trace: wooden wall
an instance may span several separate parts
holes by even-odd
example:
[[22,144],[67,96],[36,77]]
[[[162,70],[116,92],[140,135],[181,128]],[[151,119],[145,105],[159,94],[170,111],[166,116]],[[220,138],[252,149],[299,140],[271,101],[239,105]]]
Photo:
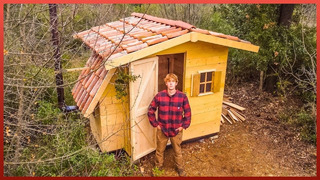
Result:
[[96,139],[102,141],[99,145],[103,152],[108,151],[106,152],[117,150],[129,145],[128,144],[127,141],[129,139],[128,134],[129,114],[129,110],[128,98],[125,98],[123,102],[115,98],[116,92],[114,86],[114,82],[117,76],[113,76],[110,82],[104,92],[100,100],[95,112],[95,116],[90,118],[91,119],[90,123],[92,128],[93,133]]
[[[191,108],[192,114],[192,118],[190,127],[184,132],[183,140],[193,139],[197,137],[219,132],[220,128],[220,119],[222,108],[222,104],[226,72],[228,52],[228,48],[221,46],[213,44],[201,42],[191,43],[193,42],[189,42],[164,51],[160,52],[154,55],[159,55],[181,53],[185,53],[186,56],[185,59],[184,86],[183,91],[187,94]],[[207,70],[210,69],[216,69],[216,71],[222,71],[220,90],[219,92],[213,94],[196,97],[191,97],[190,94],[192,90],[191,84],[191,80],[192,74],[198,73],[199,70]]]
[[[188,96],[192,112],[191,126],[184,132],[183,140],[187,140],[214,133],[219,132],[220,128],[220,117],[221,113],[227,63],[228,49],[229,48],[204,42],[197,42],[195,43],[189,42],[175,47],[152,55],[147,57],[152,57],[159,55],[185,53],[184,74],[183,82],[184,86],[182,90]],[[113,84],[115,80],[115,75],[111,80],[104,92],[95,112],[95,117],[90,115],[90,121],[93,133],[97,140],[102,140],[103,142],[99,145],[102,151],[111,151],[123,148],[130,154],[131,153],[129,123],[129,104],[128,99],[123,103],[116,99],[115,96],[116,92]],[[190,94],[192,90],[191,83],[191,76],[201,70],[207,70],[210,69],[216,69],[216,71],[222,71],[220,87],[220,91],[213,94],[196,97],[191,97]],[[153,128],[151,124],[149,128]],[[110,136],[112,138],[106,139]],[[98,117],[97,113],[100,114]]]

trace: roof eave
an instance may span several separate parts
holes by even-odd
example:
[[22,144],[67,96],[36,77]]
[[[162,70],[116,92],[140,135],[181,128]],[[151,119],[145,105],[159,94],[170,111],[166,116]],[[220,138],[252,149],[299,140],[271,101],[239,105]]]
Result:
[[121,57],[114,59],[111,61],[107,61],[106,65],[105,66],[107,70],[129,63],[148,56],[156,53],[173,47],[190,41],[193,42],[201,41],[210,43],[224,46],[253,52],[258,52],[259,50],[259,46],[247,43],[221,38],[210,35],[205,35],[201,33],[193,32],[191,32],[175,38],[168,40],[152,46],[150,46],[140,50]]
[[203,33],[192,32],[191,35],[191,40],[192,42],[201,41],[216,44],[233,48],[249,51],[257,53],[259,50],[259,46],[253,45],[253,44],[236,41],[222,38],[216,37],[215,36],[202,34]]
[[124,56],[114,59],[111,61],[107,61],[105,66],[107,70],[123,65],[151,55],[164,50],[171,48],[184,43],[190,41],[190,37],[191,35],[192,34],[188,33],[178,37],[162,42],[152,46],[147,47],[132,53],[130,53]]

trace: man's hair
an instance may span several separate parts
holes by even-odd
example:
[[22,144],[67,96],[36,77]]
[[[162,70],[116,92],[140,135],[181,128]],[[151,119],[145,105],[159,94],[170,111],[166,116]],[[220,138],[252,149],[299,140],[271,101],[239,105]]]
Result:
[[165,83],[171,79],[172,79],[178,83],[178,78],[175,74],[171,73],[169,73],[169,75],[168,73],[164,79],[164,81]]

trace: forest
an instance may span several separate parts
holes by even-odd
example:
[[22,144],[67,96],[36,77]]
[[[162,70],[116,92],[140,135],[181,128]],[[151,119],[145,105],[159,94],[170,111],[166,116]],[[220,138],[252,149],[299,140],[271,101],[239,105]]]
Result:
[[[124,153],[119,151],[112,153],[102,153],[99,149],[90,129],[89,119],[85,118],[79,111],[67,112],[62,106],[76,106],[71,91],[78,79],[79,71],[67,72],[66,69],[84,67],[91,54],[90,48],[78,39],[73,38],[73,35],[96,26],[115,21],[130,16],[132,12],[141,13],[163,18],[183,21],[202,29],[208,30],[238,37],[260,47],[258,54],[230,48],[228,58],[226,82],[226,93],[235,95],[234,99],[240,104],[253,111],[261,99],[266,98],[280,100],[283,104],[274,111],[267,111],[266,117],[273,119],[275,127],[279,124],[292,134],[299,142],[308,147],[316,148],[317,134],[316,124],[317,66],[317,57],[316,4],[310,4],[60,4],[56,5],[56,24],[52,25],[52,15],[49,4],[4,4],[4,11],[3,87],[4,103],[3,114],[3,143],[4,176],[48,176],[53,177],[74,176],[144,176],[145,169],[141,164],[132,164],[129,157]],[[239,91],[246,88],[256,92],[254,101],[241,102],[242,94],[249,98],[250,94]],[[226,174],[222,176],[248,176],[257,174]],[[272,131],[273,135],[282,133],[281,128],[275,128],[279,131]],[[243,124],[249,125],[253,123],[249,118]],[[316,154],[310,167],[316,165]],[[317,169],[304,175],[314,175]],[[63,94],[63,105],[59,100]],[[149,171],[158,171],[149,167]],[[227,126],[222,132],[231,128]],[[289,173],[277,175],[293,175]],[[263,124],[258,127],[263,129]],[[224,138],[222,133],[219,138]]]

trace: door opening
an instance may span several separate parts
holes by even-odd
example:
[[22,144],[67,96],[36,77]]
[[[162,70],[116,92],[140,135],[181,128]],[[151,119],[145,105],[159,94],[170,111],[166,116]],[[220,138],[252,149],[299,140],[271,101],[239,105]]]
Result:
[[161,91],[166,89],[166,84],[165,86],[164,80],[165,76],[169,73],[173,73],[177,75],[178,77],[179,82],[178,83],[177,88],[179,91],[183,91],[183,84],[184,64],[184,53],[179,53],[181,54],[175,54],[161,55],[159,56],[158,71],[158,91]]

